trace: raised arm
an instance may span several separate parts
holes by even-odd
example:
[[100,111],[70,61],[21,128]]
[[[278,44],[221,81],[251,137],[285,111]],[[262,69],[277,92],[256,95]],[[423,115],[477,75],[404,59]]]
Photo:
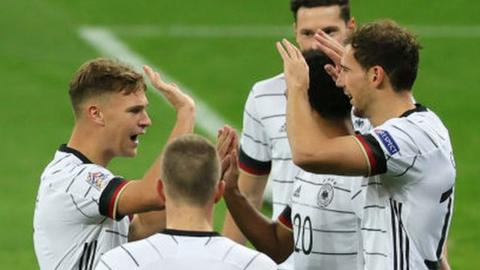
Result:
[[220,130],[217,146],[218,152],[222,161],[222,179],[226,182],[225,189],[224,198],[228,208],[237,225],[241,231],[254,246],[258,250],[266,254],[278,263],[283,262],[293,251],[293,233],[284,226],[265,217],[243,196],[238,187],[238,163],[237,159],[238,139],[234,130],[228,127]]
[[355,175],[364,175],[368,174],[368,164],[363,149],[359,144],[354,136],[350,136],[330,137],[326,135],[320,123],[324,123],[328,124],[328,120],[322,118],[314,112],[309,103],[308,98],[308,94],[309,80],[314,78],[309,78],[308,66],[300,51],[287,40],[277,43],[277,49],[284,63],[284,71],[286,79],[288,96],[287,101],[287,130],[288,138],[292,152],[293,162],[304,170],[315,173],[330,174]]
[[[123,215],[154,210],[159,210],[163,209],[163,202],[161,202],[157,192],[157,183],[160,179],[161,155],[159,155],[155,161],[144,175],[142,179],[138,181],[131,181],[122,192],[118,202],[117,214]],[[184,93],[173,83],[166,83],[160,77],[159,73],[154,71],[149,66],[144,66],[144,70],[151,83],[165,98],[176,110],[176,122],[170,134],[169,141],[181,135],[193,132],[195,116],[195,104],[192,98]],[[137,215],[134,218],[130,228],[129,237],[130,240],[140,239],[152,234],[164,228],[165,224],[165,217],[163,212],[154,211]]]

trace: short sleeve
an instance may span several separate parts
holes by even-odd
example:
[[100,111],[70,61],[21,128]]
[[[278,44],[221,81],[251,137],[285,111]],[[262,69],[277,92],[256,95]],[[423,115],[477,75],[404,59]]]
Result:
[[368,158],[370,175],[386,174],[392,176],[398,177],[404,175],[410,169],[413,167],[418,156],[419,150],[415,141],[404,128],[397,124],[388,123],[374,129],[367,134],[360,135],[356,135],[357,139],[362,145]]
[[252,90],[247,99],[245,106],[243,118],[243,127],[240,141],[241,149],[239,152],[239,165],[241,169],[248,173],[255,175],[264,175],[270,173],[271,163],[271,145],[269,137],[265,131],[265,127],[261,120],[255,99],[254,91]]
[[[67,192],[70,193],[74,204],[78,208],[87,216],[96,216],[100,215],[119,220],[124,218],[116,215],[116,208],[119,196],[121,192],[128,182],[121,177],[115,176],[108,170],[100,166],[93,164],[88,164],[77,167],[73,173],[73,177],[70,184],[67,188]],[[93,204],[88,202],[95,202]]]

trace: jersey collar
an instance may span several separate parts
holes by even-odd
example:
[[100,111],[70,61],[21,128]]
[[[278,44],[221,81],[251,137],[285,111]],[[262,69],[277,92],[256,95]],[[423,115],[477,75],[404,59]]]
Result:
[[415,108],[407,111],[403,113],[400,117],[407,117],[413,113],[418,112],[426,112],[427,110],[427,108],[422,105],[417,103],[416,105],[415,103]]
[[87,158],[87,157],[77,150],[69,147],[65,144],[61,144],[58,150],[62,152],[70,153],[74,155],[78,158],[84,163],[86,164],[90,164],[94,163]]
[[206,237],[219,236],[221,235],[217,232],[213,231],[192,231],[182,230],[168,229],[164,229],[161,233],[170,235],[183,236],[202,237]]

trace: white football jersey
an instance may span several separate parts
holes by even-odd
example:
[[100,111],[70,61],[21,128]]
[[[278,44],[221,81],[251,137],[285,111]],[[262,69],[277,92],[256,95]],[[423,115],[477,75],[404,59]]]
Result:
[[416,109],[404,113],[401,117],[392,119],[373,129],[370,133],[355,136],[362,146],[369,163],[371,177],[364,183],[366,194],[362,225],[362,232],[364,245],[365,269],[372,270],[437,269],[448,234],[453,207],[456,170],[448,131],[437,115],[418,104]]
[[362,177],[352,177],[333,175],[318,175],[301,171],[295,179],[291,204],[285,208],[279,218],[279,222],[293,230],[294,238],[294,269],[298,270],[329,269],[346,270],[359,269],[363,268],[363,257],[360,230],[360,219],[355,208],[363,205],[363,197],[361,191]]
[[[284,75],[281,74],[266,80],[258,82],[254,85],[246,101],[243,118],[243,128],[240,140],[240,144],[239,165],[242,170],[250,174],[257,175],[264,175],[269,174],[268,180],[272,188],[272,209],[273,207],[272,219],[276,220],[285,207],[287,206],[291,196],[294,178],[300,169],[292,163],[291,152],[287,137],[286,120],[286,97],[285,95],[286,87]],[[291,257],[279,266],[279,269],[289,270],[293,268],[293,262]]]
[[105,254],[101,259],[96,269],[99,270],[133,270],[137,269],[146,270],[180,270],[184,269],[188,270],[192,269],[207,270],[272,270],[277,269],[277,265],[268,257],[262,253],[256,251],[245,247],[215,232],[184,231],[176,230],[165,230],[162,232],[142,240],[129,243],[116,248]]
[[72,148],[62,145],[44,171],[42,175],[38,191],[34,216],[34,242],[35,252],[41,269],[94,269],[101,255],[107,251],[126,242],[130,222],[128,217],[115,217],[117,197],[128,182],[119,177],[115,177],[110,171],[89,161],[84,155]]

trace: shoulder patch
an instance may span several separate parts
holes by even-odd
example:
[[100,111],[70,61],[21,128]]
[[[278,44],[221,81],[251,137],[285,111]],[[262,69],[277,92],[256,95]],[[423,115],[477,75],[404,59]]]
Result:
[[394,155],[396,153],[400,151],[399,147],[387,130],[375,129],[374,131],[378,136],[380,140],[387,150],[390,155]]
[[105,180],[107,179],[108,175],[104,173],[100,172],[89,172],[87,177],[86,182],[98,190],[102,190],[105,185]]

